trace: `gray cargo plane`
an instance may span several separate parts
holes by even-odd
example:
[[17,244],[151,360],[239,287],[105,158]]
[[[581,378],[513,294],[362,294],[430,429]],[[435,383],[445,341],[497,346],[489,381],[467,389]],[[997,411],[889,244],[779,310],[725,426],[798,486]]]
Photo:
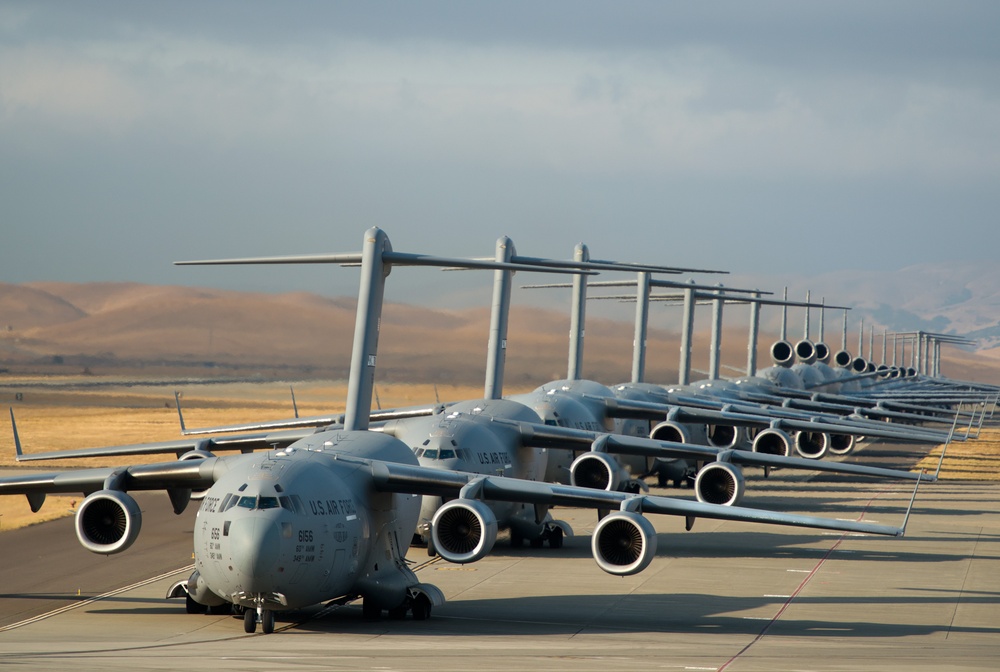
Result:
[[[76,515],[76,535],[88,550],[107,555],[127,550],[141,531],[141,511],[128,491],[165,489],[176,512],[184,510],[194,490],[205,490],[194,528],[195,573],[170,591],[172,595],[187,595],[189,610],[233,604],[244,610],[244,630],[273,632],[276,612],[337,599],[363,598],[363,611],[426,619],[444,596],[436,587],[419,582],[404,560],[406,541],[417,523],[420,494],[442,496],[451,500],[435,514],[434,533],[438,552],[447,560],[464,563],[480,559],[490,551],[496,537],[496,519],[483,500],[523,502],[543,512],[552,506],[581,506],[616,511],[604,517],[592,536],[592,550],[598,566],[611,574],[626,575],[642,571],[655,556],[656,534],[643,514],[654,513],[800,526],[902,537],[905,526],[896,527],[581,488],[420,467],[407,444],[385,434],[367,431],[385,277],[394,265],[456,263],[452,260],[393,252],[385,233],[373,228],[365,233],[362,253],[338,256],[345,263],[361,263],[362,275],[344,428],[314,433],[279,450],[222,457],[199,454],[204,442],[188,440],[155,444],[156,450],[170,448],[192,458],[163,463],[12,476],[0,480],[0,494],[25,494],[33,510],[39,509],[48,493],[83,492],[86,496]],[[272,437],[263,433],[232,440],[246,449],[268,445]],[[125,446],[121,453],[142,452],[141,447]],[[497,268],[498,264],[486,262],[480,267]],[[22,453],[15,426],[15,446]]]

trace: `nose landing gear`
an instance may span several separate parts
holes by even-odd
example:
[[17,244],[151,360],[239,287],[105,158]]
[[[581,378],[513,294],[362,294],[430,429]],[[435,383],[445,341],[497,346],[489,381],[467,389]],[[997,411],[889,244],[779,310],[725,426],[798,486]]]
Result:
[[275,616],[273,611],[259,606],[255,609],[247,609],[244,614],[244,629],[246,633],[252,634],[256,631],[257,623],[261,623],[261,629],[263,634],[269,634],[273,633],[275,625]]

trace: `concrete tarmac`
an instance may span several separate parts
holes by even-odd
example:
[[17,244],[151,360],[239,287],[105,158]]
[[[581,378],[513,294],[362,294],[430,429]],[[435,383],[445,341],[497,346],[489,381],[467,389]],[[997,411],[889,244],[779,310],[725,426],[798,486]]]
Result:
[[[4,587],[0,605],[0,667],[7,669],[131,670],[142,669],[240,670],[257,669],[407,670],[443,672],[471,670],[770,670],[996,670],[1000,665],[1000,484],[973,482],[922,485],[905,539],[864,537],[782,527],[702,520],[686,533],[681,519],[651,515],[659,533],[659,554],[647,570],[633,577],[612,577],[598,569],[591,556],[589,535],[596,522],[595,512],[560,508],[553,514],[570,522],[577,534],[560,549],[511,549],[502,536],[490,557],[466,567],[430,560],[422,548],[409,551],[422,580],[440,586],[449,601],[425,621],[363,620],[359,604],[281,614],[274,635],[244,635],[241,621],[230,616],[186,615],[183,602],[162,599],[169,584],[190,574],[190,523],[173,516],[164,495],[145,495],[143,533],[133,549],[109,559],[82,551],[67,520],[2,534]],[[899,525],[913,485],[779,474],[749,477],[746,505]],[[906,447],[891,447],[898,461],[916,453]],[[655,492],[690,497],[684,489]]]

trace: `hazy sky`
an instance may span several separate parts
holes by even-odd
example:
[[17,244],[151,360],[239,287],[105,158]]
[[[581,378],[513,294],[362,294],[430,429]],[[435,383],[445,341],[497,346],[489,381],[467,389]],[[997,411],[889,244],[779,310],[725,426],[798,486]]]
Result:
[[[524,255],[567,257],[580,240],[598,257],[729,269],[735,272],[815,273],[844,268],[894,268],[936,259],[994,260],[1000,249],[1000,2],[354,2],[3,2],[0,9],[0,282],[106,280],[349,293],[356,275],[340,269],[197,269],[172,267],[176,259],[358,250],[366,227],[384,227],[398,251],[489,256],[498,236],[509,235]],[[419,279],[398,288],[395,299],[408,290],[431,286]]]

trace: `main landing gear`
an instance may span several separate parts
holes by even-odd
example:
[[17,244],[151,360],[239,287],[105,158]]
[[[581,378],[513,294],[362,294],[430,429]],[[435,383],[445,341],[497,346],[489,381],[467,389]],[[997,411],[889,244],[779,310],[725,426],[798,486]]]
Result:
[[[541,536],[529,540],[529,543],[532,548],[541,548],[547,540],[551,549],[557,549],[562,548],[564,537],[563,529],[557,525],[547,525],[544,530]],[[511,546],[518,549],[522,546],[525,539],[520,533],[511,527],[510,534]]]
[[[393,620],[401,620],[410,612],[414,620],[422,621],[430,618],[432,606],[430,598],[423,594],[417,594],[397,607],[387,610],[388,617]],[[363,617],[367,620],[378,620],[382,614],[382,609],[363,599],[362,604]]]

